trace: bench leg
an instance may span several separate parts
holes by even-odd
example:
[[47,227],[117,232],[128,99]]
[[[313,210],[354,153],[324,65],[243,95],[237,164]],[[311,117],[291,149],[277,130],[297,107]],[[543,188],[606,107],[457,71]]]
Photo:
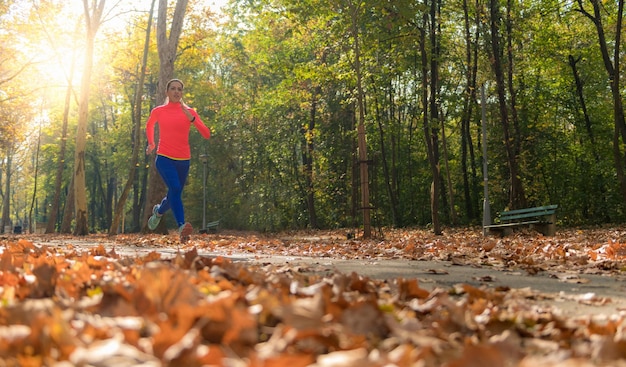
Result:
[[547,230],[547,236],[555,236],[556,234],[556,214],[554,214],[549,217],[549,222]]
[[544,227],[544,231],[542,232],[545,236],[549,236],[551,237],[556,235],[556,228],[555,224],[551,223],[550,224],[546,224]]
[[487,228],[486,232],[487,234],[496,235],[500,237],[505,237],[513,233],[513,229],[508,227],[506,228]]
[[551,237],[556,235],[556,224],[552,222],[551,223],[537,224],[536,224],[532,227],[537,231],[541,233],[545,236],[547,236]]
[[551,237],[556,235],[556,224],[554,223],[546,223],[544,224],[536,224],[535,227],[536,230],[541,233],[545,236],[547,236]]

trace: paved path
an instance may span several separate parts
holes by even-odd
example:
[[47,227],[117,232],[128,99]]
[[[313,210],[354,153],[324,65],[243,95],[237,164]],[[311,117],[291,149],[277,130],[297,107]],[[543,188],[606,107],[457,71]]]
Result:
[[[449,289],[457,284],[465,283],[478,287],[485,286],[490,288],[505,287],[516,289],[528,289],[529,300],[540,305],[556,307],[567,316],[600,315],[609,316],[626,310],[626,276],[607,276],[588,274],[553,274],[549,272],[541,272],[535,275],[530,275],[523,271],[498,270],[484,266],[480,267],[469,265],[456,265],[449,261],[371,260],[343,260],[327,258],[317,258],[294,256],[279,256],[259,254],[226,254],[210,252],[198,252],[203,256],[222,256],[237,262],[246,262],[258,264],[285,264],[301,268],[304,272],[327,275],[338,271],[349,274],[353,272],[375,279],[417,278],[421,287],[430,290],[437,288]],[[156,251],[167,257],[174,256],[178,249],[147,248],[76,240],[54,240],[36,241],[33,243],[54,246],[72,245],[77,247],[86,248],[102,245],[112,248],[120,255],[137,256]]]
[[417,278],[421,287],[431,290],[437,287],[447,289],[463,282],[478,287],[485,286],[490,288],[503,287],[528,290],[536,304],[556,306],[566,315],[574,316],[585,315],[609,315],[626,310],[626,282],[624,277],[618,278],[598,275],[553,274],[546,271],[532,276],[523,271],[503,271],[489,268],[466,265],[454,265],[450,262],[436,261],[385,260],[377,261],[325,259],[298,257],[260,257],[262,258],[244,260],[265,263],[287,263],[293,266],[307,266],[311,272],[322,273],[331,273],[335,271],[346,273],[355,273],[375,279]]

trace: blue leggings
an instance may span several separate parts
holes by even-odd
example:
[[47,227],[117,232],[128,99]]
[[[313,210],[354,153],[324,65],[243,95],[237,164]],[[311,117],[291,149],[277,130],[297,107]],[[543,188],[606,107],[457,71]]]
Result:
[[157,169],[168,189],[167,195],[162,200],[157,213],[164,214],[167,210],[171,209],[179,227],[185,223],[185,217],[182,199],[182,192],[189,172],[190,164],[190,160],[175,160],[161,155],[157,155],[155,163]]

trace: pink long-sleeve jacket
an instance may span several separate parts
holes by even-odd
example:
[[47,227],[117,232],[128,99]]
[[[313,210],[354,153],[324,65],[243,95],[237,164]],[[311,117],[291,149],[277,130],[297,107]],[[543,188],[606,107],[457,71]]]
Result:
[[196,118],[191,122],[182,110],[180,103],[175,103],[171,102],[167,104],[158,106],[153,109],[148,119],[146,126],[146,133],[149,146],[154,146],[155,126],[157,123],[159,127],[159,140],[157,150],[157,154],[169,157],[173,159],[182,160],[190,159],[191,155],[189,141],[189,134],[192,123],[199,132],[205,139],[209,139],[211,135],[211,131],[202,121],[197,113],[193,108],[188,111]]

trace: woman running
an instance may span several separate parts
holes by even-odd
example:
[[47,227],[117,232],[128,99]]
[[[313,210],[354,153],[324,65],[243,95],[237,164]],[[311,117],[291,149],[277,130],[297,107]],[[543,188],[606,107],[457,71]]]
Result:
[[[148,145],[145,153],[150,154],[156,150],[156,168],[168,189],[167,194],[159,204],[154,205],[151,216],[148,221],[148,226],[150,230],[156,229],[163,215],[167,210],[171,209],[177,222],[181,242],[187,242],[193,230],[191,224],[186,222],[182,198],[182,193],[189,171],[191,154],[189,142],[189,134],[192,123],[205,139],[209,139],[211,135],[210,129],[203,123],[196,111],[185,104],[182,99],[184,86],[183,82],[177,79],[172,79],[166,85],[166,100],[164,104],[153,108],[146,125],[146,132]],[[155,146],[154,129],[157,123],[159,127],[159,136],[158,147]]]

